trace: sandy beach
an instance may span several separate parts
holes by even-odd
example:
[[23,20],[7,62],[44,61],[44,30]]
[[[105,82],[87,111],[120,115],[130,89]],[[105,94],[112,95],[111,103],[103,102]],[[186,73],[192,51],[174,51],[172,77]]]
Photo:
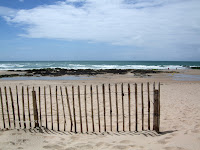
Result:
[[[4,80],[0,79],[0,84],[2,91],[5,86],[15,89],[16,84],[19,87],[23,86],[25,87],[29,86],[30,90],[34,86],[36,90],[40,85],[43,93],[43,87],[51,85],[54,92],[55,90],[55,86],[65,86],[69,87],[69,94],[72,84],[77,92],[77,86],[80,85],[81,93],[83,93],[83,88],[85,84],[89,90],[89,86],[93,85],[95,91],[95,86],[98,85],[101,94],[101,86],[103,83],[107,87],[110,82],[112,89],[110,90],[114,91],[114,84],[124,84],[125,93],[127,90],[127,84],[131,83],[131,89],[133,89],[134,82],[138,84],[138,89],[140,89],[140,84],[144,82],[144,88],[146,91],[146,83],[150,81],[151,91],[153,82],[156,82],[156,88],[159,81],[161,84],[161,104],[160,133],[151,130],[147,130],[147,122],[145,122],[145,130],[141,131],[141,116],[139,115],[138,132],[134,132],[134,124],[130,133],[127,129],[126,133],[122,131],[122,119],[119,115],[120,132],[116,132],[116,127],[113,128],[113,132],[104,132],[100,133],[96,132],[82,133],[79,132],[79,124],[77,125],[78,133],[58,131],[49,129],[48,131],[44,130],[43,128],[39,130],[35,129],[17,129],[6,129],[2,129],[3,125],[1,116],[0,149],[31,149],[67,150],[86,149],[84,150],[93,149],[128,149],[163,150],[200,150],[200,91],[199,93],[200,85],[200,81],[191,77],[200,75],[200,70],[192,70],[188,69],[186,70],[178,70],[180,74],[172,73],[167,73],[149,74],[152,76],[142,77],[136,77],[132,74],[120,75],[107,74],[88,77],[78,80]],[[187,75],[182,77],[181,80],[177,80],[176,75],[181,75]],[[125,119],[126,124],[125,128],[128,129],[128,116]],[[144,101],[146,106],[148,96],[144,95]],[[127,105],[127,96],[126,94],[124,99],[126,108]],[[67,130],[69,127],[69,117],[67,120]],[[62,113],[62,107],[60,104],[60,113]],[[50,127],[50,118],[48,118],[48,124]],[[97,118],[95,115],[95,122],[97,125]],[[96,111],[97,108],[95,103],[94,110]],[[108,99],[106,95],[106,103],[108,103]],[[42,101],[42,108],[44,111],[44,106]],[[91,131],[92,126],[89,126],[89,130]],[[132,117],[132,122],[134,123],[134,117]],[[5,75],[5,71],[0,73]],[[109,117],[107,117],[107,121],[109,122]],[[42,123],[45,124],[44,118]],[[130,98],[134,99],[134,95]],[[84,105],[83,100],[81,106]],[[102,123],[102,131],[103,129],[103,121]],[[145,113],[147,109],[145,106]],[[192,76],[186,76],[188,75],[194,75]],[[90,108],[88,105],[88,111]],[[85,130],[85,124],[84,126],[84,132]]]

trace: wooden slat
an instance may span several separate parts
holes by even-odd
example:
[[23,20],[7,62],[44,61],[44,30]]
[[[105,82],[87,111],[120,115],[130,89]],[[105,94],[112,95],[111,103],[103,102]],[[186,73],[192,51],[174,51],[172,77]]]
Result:
[[52,106],[53,108],[52,99],[51,86],[49,85],[50,98],[50,102],[51,112],[51,127],[53,131],[53,113]]
[[0,88],[0,94],[1,104],[2,114],[3,124],[4,128],[6,128],[5,123],[4,110],[3,104],[3,100],[2,96],[1,87]]
[[71,111],[69,99],[67,87],[65,87],[66,95],[67,102],[69,115],[70,117],[71,126],[70,130],[72,133],[72,130],[73,124]]
[[41,111],[42,113],[41,108],[41,91],[39,86],[38,92],[39,90],[38,95],[39,99],[39,103],[40,117],[40,127],[42,127],[42,118]]
[[159,99],[159,91],[158,90],[154,90],[154,114],[153,119],[154,117],[153,122],[153,130],[156,130],[154,131],[159,132],[159,108],[158,110],[159,105],[158,107],[159,101],[158,103]]
[[16,85],[16,92],[17,104],[18,116],[19,126],[21,129],[21,124],[20,113],[19,102],[18,93],[18,89]]
[[57,89],[57,85],[56,87],[56,101],[57,115],[57,130],[60,131],[59,124],[59,109],[58,100]]
[[84,87],[84,93],[85,107],[85,112],[86,126],[86,132],[88,132],[88,126],[87,113],[87,103],[86,90],[86,84]]
[[95,132],[94,122],[94,118],[93,107],[93,96],[92,85],[90,86],[91,100],[91,112],[92,124],[93,132]]
[[81,109],[81,105],[80,92],[80,86],[78,86],[78,97],[79,105],[79,109],[80,123],[80,129],[81,133],[83,133],[82,122],[82,118]]
[[117,88],[117,84],[115,84],[115,88],[116,102],[116,127],[117,133],[119,130],[118,117],[118,99]]
[[144,106],[143,93],[143,83],[141,83],[141,99],[142,111],[141,109],[142,113],[142,117],[141,115],[142,119],[142,130],[144,130]]
[[7,114],[8,118],[9,128],[11,128],[10,118],[9,111],[8,100],[7,96],[7,92],[6,87],[4,87],[5,95],[6,104],[7,110]]
[[106,106],[105,101],[105,87],[103,83],[102,87],[103,95],[103,102],[104,116],[104,130],[106,133],[106,109],[105,106],[106,108],[105,104]]
[[159,81],[158,88],[158,115],[159,113],[158,120],[158,125],[160,128],[160,92],[161,94],[160,87],[160,83]]
[[26,130],[26,122],[25,113],[25,109],[24,96],[24,87],[22,85],[22,101],[23,113],[23,117],[24,127]]
[[44,98],[45,112],[45,118],[46,124],[46,128],[48,128],[48,124],[47,115],[47,109],[46,96],[46,87],[44,85]]
[[137,85],[135,82],[135,131],[138,131],[138,116],[137,103]]
[[32,127],[31,122],[30,108],[30,104],[29,93],[29,87],[27,85],[27,95],[28,109],[28,113],[29,119],[29,123],[30,129]]
[[110,109],[110,129],[112,132],[112,106],[111,93],[111,88],[110,84],[108,85],[109,91],[109,95]]
[[98,87],[98,85],[96,85],[96,89],[97,97],[97,102],[98,116],[98,120],[99,128],[99,132],[101,132],[101,126],[100,117],[100,113],[99,100]]
[[124,109],[124,97],[123,86],[123,82],[121,85],[121,90],[122,104],[122,112],[123,126],[123,131],[125,131],[125,122]]
[[66,129],[66,121],[65,110],[63,96],[62,91],[62,87],[60,85],[60,90],[62,103],[63,110],[64,124],[64,132]]
[[9,86],[10,93],[11,103],[12,107],[13,117],[14,129],[16,127],[15,120],[15,111],[13,98],[12,91],[10,87]]
[[73,104],[73,108],[74,122],[74,132],[77,133],[76,122],[76,117],[75,106],[74,93],[74,86],[72,86],[72,96]]
[[35,128],[38,127],[39,127],[38,116],[37,102],[36,99],[36,92],[34,91],[34,87],[32,92],[33,104],[33,110],[34,116]]
[[131,131],[131,106],[130,108],[131,104],[130,101],[131,103],[130,99],[131,100],[130,88],[130,84],[128,84],[128,106],[129,120],[129,131]]
[[148,101],[148,130],[150,130],[150,93],[149,86],[149,82],[147,83],[147,87]]

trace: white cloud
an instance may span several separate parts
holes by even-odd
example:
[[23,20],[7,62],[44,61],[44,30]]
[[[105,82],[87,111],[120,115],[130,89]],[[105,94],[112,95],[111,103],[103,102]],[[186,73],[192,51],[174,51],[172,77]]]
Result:
[[17,10],[11,8],[0,6],[0,16],[14,16],[17,12]]
[[53,5],[46,5],[27,10],[19,10],[14,17],[8,15],[7,21],[24,25],[28,25],[25,29],[25,34],[20,35],[31,38],[48,38],[70,40],[85,40],[89,42],[104,42],[119,45],[132,45],[142,47],[148,47],[149,49],[158,48],[173,48],[174,44],[176,48],[179,44],[199,44],[200,38],[200,0],[123,0],[67,0],[64,2],[60,2]]

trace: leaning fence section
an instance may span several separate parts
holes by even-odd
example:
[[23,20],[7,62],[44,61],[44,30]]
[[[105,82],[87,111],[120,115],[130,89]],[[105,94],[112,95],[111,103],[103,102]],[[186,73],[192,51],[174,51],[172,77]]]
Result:
[[29,86],[13,87],[0,87],[1,115],[0,124],[1,122],[1,128],[6,128],[29,129],[37,127],[43,127],[54,130],[61,131],[65,131],[85,133],[92,132],[105,132],[109,131],[113,132],[117,131],[127,131],[154,130],[159,132],[160,122],[160,83],[156,84],[145,83],[137,84],[122,83],[120,84],[108,84],[84,86],[45,86],[33,87]]

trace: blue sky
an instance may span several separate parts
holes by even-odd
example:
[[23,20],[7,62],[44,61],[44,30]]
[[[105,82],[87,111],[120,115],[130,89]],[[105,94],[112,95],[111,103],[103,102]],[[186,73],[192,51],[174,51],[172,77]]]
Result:
[[155,60],[200,61],[200,0],[0,0],[0,61],[41,60],[134,60]]

